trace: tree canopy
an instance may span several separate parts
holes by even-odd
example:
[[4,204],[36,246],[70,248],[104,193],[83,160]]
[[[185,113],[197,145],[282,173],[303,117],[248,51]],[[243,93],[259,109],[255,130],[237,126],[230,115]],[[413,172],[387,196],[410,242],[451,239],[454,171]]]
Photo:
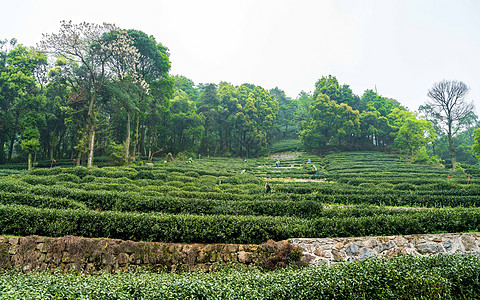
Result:
[[413,161],[426,161],[418,157],[435,156],[446,160],[452,144],[461,161],[476,161],[473,133],[478,126],[470,104],[464,99],[468,88],[461,82],[439,82],[428,92],[431,100],[419,110],[425,117],[408,110],[395,100],[378,94],[369,88],[361,95],[354,94],[349,85],[339,82],[334,75],[323,76],[314,84],[312,93],[303,91],[295,98],[289,98],[279,86],[269,90],[263,87],[248,83],[236,85],[227,82],[211,83],[197,83],[182,75],[172,75],[168,48],[144,32],[132,29],[125,30],[110,24],[98,24],[62,22],[58,33],[46,34],[38,48],[26,47],[13,40],[0,42],[0,163],[28,159],[30,168],[37,159],[69,158],[79,165],[94,166],[94,156],[108,157],[114,163],[127,164],[140,157],[150,160],[170,156],[191,156],[202,155],[247,157],[268,154],[271,144],[280,139],[301,139],[304,149],[318,154],[339,150],[375,150],[400,152]]

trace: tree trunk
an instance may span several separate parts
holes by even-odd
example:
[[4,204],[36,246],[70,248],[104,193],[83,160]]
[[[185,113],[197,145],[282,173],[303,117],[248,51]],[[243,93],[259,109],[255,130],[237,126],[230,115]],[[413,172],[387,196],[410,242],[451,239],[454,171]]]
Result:
[[139,133],[138,150],[141,156],[145,156],[146,154],[146,150],[145,133],[145,129],[143,125],[141,126],[141,130],[139,130],[140,134]]
[[[140,135],[139,131],[140,127],[139,120],[138,112],[135,112],[134,117],[134,129],[132,142],[132,148],[134,158],[139,152],[140,154],[139,139]],[[138,146],[138,150],[137,148]]]
[[2,164],[6,163],[5,150],[4,152],[5,137],[4,135],[0,135],[0,164]]
[[[449,145],[449,149],[451,157],[452,167],[452,171],[455,172],[456,170],[456,166],[455,151],[453,143],[452,128],[452,118],[449,117],[448,120],[448,129],[447,133]],[[449,114],[448,114],[449,116],[451,115]]]
[[32,162],[32,154],[30,153],[28,153],[28,170],[32,170],[33,167]]
[[129,164],[130,158],[129,149],[130,151],[130,137],[131,133],[130,118],[130,114],[131,113],[127,112],[126,131],[125,151],[125,160],[127,165]]
[[13,151],[15,139],[15,135],[13,135],[10,141],[8,156],[8,162],[11,162],[13,154]]
[[92,167],[93,163],[94,149],[95,129],[91,127],[91,131],[89,135],[89,144],[88,149],[89,151],[88,156],[87,167]]
[[49,148],[49,152],[50,160],[52,161],[54,157],[54,149],[55,147],[54,142],[54,138],[53,134],[50,135]]
[[455,150],[453,144],[453,139],[450,133],[448,135],[449,144],[449,148],[451,156],[452,166],[452,171],[455,172],[456,170],[456,165]]
[[80,166],[81,165],[82,153],[83,152],[79,151],[77,157],[76,166]]

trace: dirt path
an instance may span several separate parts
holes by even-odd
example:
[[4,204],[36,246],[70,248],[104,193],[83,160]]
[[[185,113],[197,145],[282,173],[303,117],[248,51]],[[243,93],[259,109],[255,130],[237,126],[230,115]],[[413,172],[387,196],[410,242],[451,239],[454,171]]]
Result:
[[266,158],[275,159],[290,159],[295,158],[302,155],[302,153],[298,152],[293,153],[277,154],[269,156]]
[[[277,180],[276,181],[287,182],[325,182],[326,180],[325,178],[313,179],[296,178],[292,178],[286,177],[288,178],[274,178]],[[270,180],[271,182],[275,181],[275,180],[271,179]],[[268,178],[265,178],[265,180],[268,180]]]

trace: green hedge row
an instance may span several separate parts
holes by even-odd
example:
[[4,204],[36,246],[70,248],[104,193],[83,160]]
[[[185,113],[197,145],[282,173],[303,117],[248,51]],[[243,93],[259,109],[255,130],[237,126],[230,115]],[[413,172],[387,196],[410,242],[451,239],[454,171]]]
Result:
[[84,204],[70,199],[62,198],[58,198],[46,196],[32,194],[22,193],[18,193],[2,192],[0,195],[0,204],[4,205],[15,204],[24,205],[41,208],[71,209],[87,209],[87,206]]
[[337,237],[383,235],[398,235],[440,232],[460,232],[480,229],[480,209],[412,210],[394,214],[380,214],[365,216],[350,216],[324,217],[312,219],[304,219],[287,217],[253,216],[159,214],[111,212],[103,212],[87,210],[64,210],[33,208],[19,205],[9,206],[0,207],[0,234],[57,236],[72,235],[91,237],[105,237],[149,241],[219,243],[262,243],[269,239],[280,240],[292,237]]
[[89,209],[96,210],[128,211],[145,212],[159,212],[177,214],[214,214],[239,215],[293,216],[307,218],[316,218],[324,206],[320,201],[306,200],[295,201],[287,200],[281,201],[265,198],[253,201],[186,198],[180,198],[169,195],[147,196],[129,192],[97,191],[88,191],[76,189],[67,189],[43,187],[34,187],[27,191],[16,193],[5,192],[0,194],[0,204],[20,204],[34,207],[55,208]]
[[387,260],[369,260],[361,262],[341,263],[329,267],[325,266],[316,268],[286,269],[274,272],[263,272],[257,268],[247,269],[240,267],[225,268],[215,272],[171,273],[159,273],[135,272],[89,276],[53,273],[37,273],[5,272],[0,277],[0,292],[3,297],[11,299],[279,299],[384,299],[388,300],[407,299],[480,299],[480,258],[473,256],[439,256],[428,258],[398,257]]
[[[49,186],[39,185],[34,186],[18,181],[11,180],[0,182],[0,190],[4,192],[31,194],[70,199],[74,201],[83,203],[92,209],[131,211],[207,214],[276,215],[314,217],[321,203],[386,205],[394,206],[455,207],[480,207],[480,190],[477,185],[466,186],[456,189],[440,184],[431,185],[431,190],[417,190],[416,186],[405,184],[399,184],[390,188],[383,188],[384,184],[377,186],[367,186],[351,187],[334,184],[302,183],[274,184],[274,195],[265,195],[263,186],[254,184],[230,185],[231,189],[225,191],[219,190],[218,186],[210,185],[211,189],[217,192],[205,192],[208,188],[200,186],[186,186],[179,182],[177,187],[173,181],[159,186],[147,186],[142,188],[131,184],[98,184],[92,183],[75,185],[70,183],[61,183]],[[71,184],[80,188],[70,188]],[[315,208],[311,212],[307,208]],[[25,201],[18,203],[29,204]],[[257,203],[259,208],[254,208]],[[444,190],[440,188],[449,188]]]

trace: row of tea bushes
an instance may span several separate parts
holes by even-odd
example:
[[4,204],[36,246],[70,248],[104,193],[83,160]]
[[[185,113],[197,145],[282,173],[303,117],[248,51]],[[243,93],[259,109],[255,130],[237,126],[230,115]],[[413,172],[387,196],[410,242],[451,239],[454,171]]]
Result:
[[392,155],[388,155],[378,152],[343,152],[326,156],[325,161],[327,165],[327,169],[333,177],[343,178],[350,177],[355,175],[359,177],[376,175],[374,177],[381,179],[386,179],[392,176],[410,178],[415,177],[424,177],[428,178],[435,176],[446,178],[450,175],[451,178],[468,178],[465,174],[459,172],[455,173],[443,168],[436,168],[427,165],[411,164],[407,163],[396,156]]
[[3,298],[14,299],[303,299],[473,299],[480,299],[480,282],[478,278],[480,271],[480,259],[475,256],[439,256],[427,258],[399,257],[388,260],[368,260],[361,262],[341,263],[328,267],[285,269],[273,272],[264,272],[258,268],[246,269],[239,266],[234,266],[207,273],[202,272],[184,273],[153,273],[145,272],[106,274],[95,276],[85,276],[72,274],[48,273],[25,273],[10,271],[0,275],[0,294]]
[[289,217],[257,216],[205,215],[118,212],[108,211],[33,208],[19,205],[0,205],[0,234],[56,236],[74,235],[88,237],[104,237],[148,241],[199,243],[254,243],[258,244],[270,239],[281,240],[292,237],[348,237],[353,236],[421,234],[439,232],[453,232],[476,231],[480,230],[480,209],[398,210],[394,213],[382,213],[374,208],[375,214],[351,216],[341,214],[311,219],[305,219]]
[[[219,179],[202,176],[191,182],[151,180],[147,179],[132,180],[124,177],[119,178],[95,177],[93,181],[82,183],[75,183],[71,181],[63,181],[58,177],[67,178],[72,174],[65,173],[57,175],[39,176],[25,175],[19,178],[12,178],[0,181],[0,190],[6,192],[41,195],[53,197],[65,198],[85,203],[90,209],[140,211],[148,211],[200,213],[245,214],[269,214],[265,209],[252,209],[258,201],[259,206],[269,206],[271,211],[280,210],[273,215],[294,215],[306,217],[305,210],[294,213],[301,206],[291,201],[300,201],[309,207],[319,207],[320,203],[335,204],[367,204],[399,206],[452,207],[460,206],[469,207],[480,207],[480,186],[475,184],[465,185],[439,180],[434,184],[416,185],[405,183],[396,184],[382,183],[376,185],[363,183],[358,186],[354,186],[330,183],[306,182],[271,182],[274,193],[267,196],[261,179],[247,175],[240,175],[222,178],[226,183]],[[288,200],[292,205],[292,209],[287,209],[286,203],[274,203]],[[314,216],[315,209],[307,215]]]
[[0,195],[0,204],[5,205],[10,205],[14,204],[23,205],[41,208],[71,209],[87,209],[87,206],[83,203],[69,199],[45,196],[32,194],[22,193],[18,193],[2,192]]

